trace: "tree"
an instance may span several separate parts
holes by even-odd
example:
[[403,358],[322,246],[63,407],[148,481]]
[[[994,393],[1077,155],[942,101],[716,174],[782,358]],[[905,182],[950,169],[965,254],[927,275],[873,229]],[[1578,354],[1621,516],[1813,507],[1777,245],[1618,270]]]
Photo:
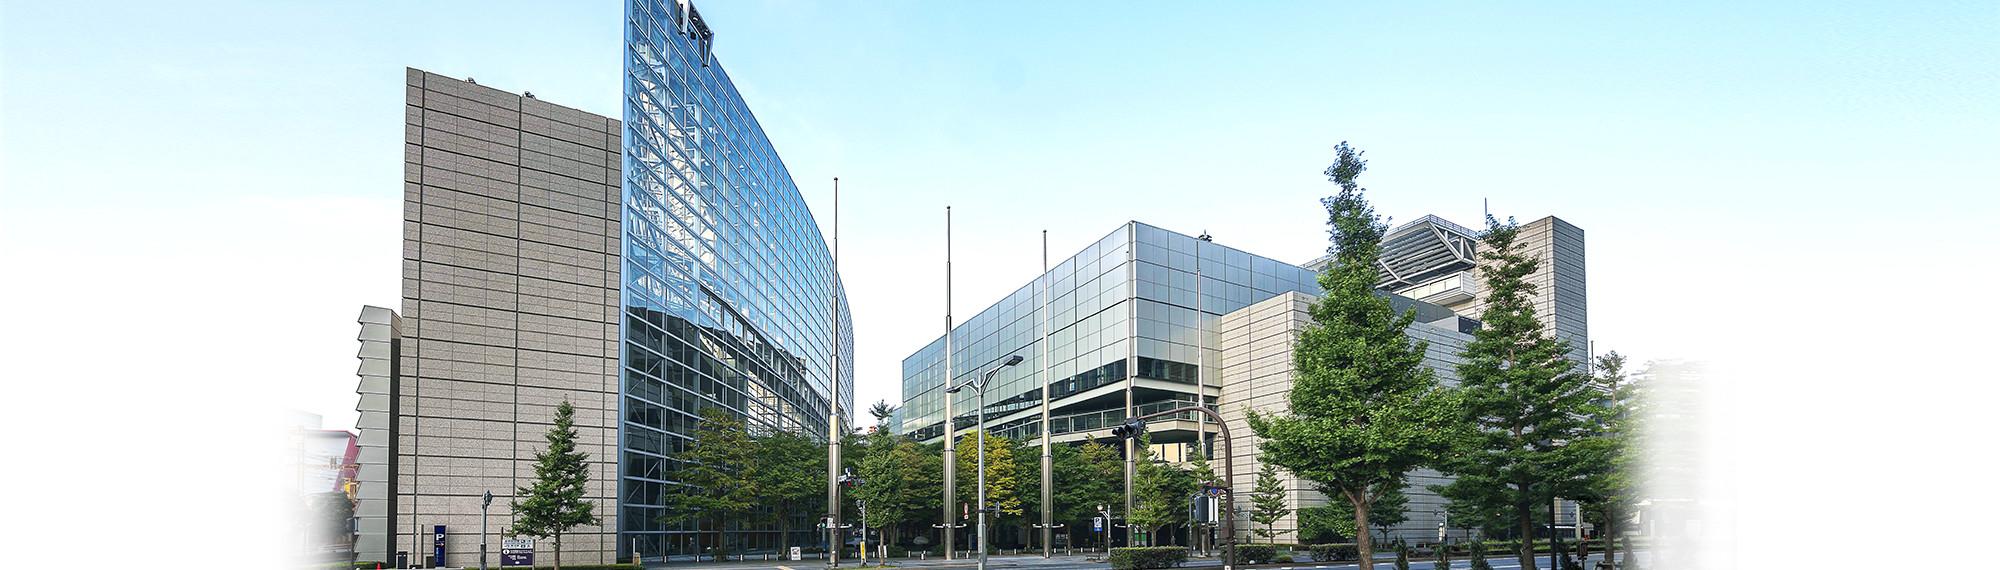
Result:
[[717,532],[714,546],[718,557],[726,551],[722,533],[733,523],[740,523],[751,516],[762,500],[752,480],[757,454],[756,447],[742,420],[723,408],[712,407],[701,410],[701,419],[692,441],[678,458],[683,465],[679,472],[680,485],[669,489],[663,496],[666,508],[661,520],[672,525],[691,521],[705,524]]
[[1523,570],[1535,570],[1532,542],[1535,508],[1569,492],[1583,492],[1578,480],[1562,470],[1573,463],[1580,448],[1569,445],[1588,435],[1592,402],[1600,396],[1567,357],[1568,344],[1550,336],[1534,312],[1533,298],[1538,287],[1524,279],[1535,271],[1539,261],[1528,255],[1517,241],[1518,228],[1511,219],[1504,225],[1490,215],[1479,253],[1485,293],[1482,326],[1464,350],[1458,368],[1464,415],[1461,421],[1471,432],[1447,469],[1458,478],[1439,490],[1462,511],[1482,511],[1488,515],[1509,514],[1522,540],[1517,554]]
[[[1454,441],[1452,420],[1457,416],[1454,394],[1441,388],[1422,362],[1427,343],[1410,340],[1404,333],[1414,319],[1414,310],[1398,314],[1375,288],[1385,224],[1375,214],[1356,178],[1367,169],[1361,153],[1343,142],[1336,147],[1336,161],[1325,173],[1341,187],[1339,193],[1322,201],[1328,211],[1333,261],[1318,280],[1326,295],[1310,306],[1311,321],[1296,343],[1293,356],[1295,372],[1288,414],[1250,413],[1250,426],[1262,440],[1263,459],[1321,486],[1353,507],[1355,527],[1365,527],[1371,504],[1400,485],[1409,470],[1438,463]],[[1362,568],[1372,568],[1372,545],[1367,533],[1355,534]]]
[[869,408],[868,412],[875,420],[878,431],[886,430],[889,420],[899,407],[890,405],[884,400],[879,400]]
[[867,438],[868,451],[857,473],[864,481],[853,492],[855,500],[868,504],[862,523],[862,527],[880,529],[885,540],[891,538],[891,529],[906,518],[911,493],[900,462],[908,458],[899,452],[903,440],[890,434],[887,430],[878,430]]
[[555,569],[561,569],[562,534],[575,527],[601,524],[593,512],[594,504],[585,499],[588,476],[588,455],[576,448],[577,432],[573,425],[574,407],[565,399],[557,406],[553,420],[554,424],[545,435],[547,447],[536,455],[535,478],[529,486],[518,489],[512,505],[516,517],[509,529],[509,534],[553,539]]
[[1256,530],[1257,534],[1275,544],[1275,536],[1274,525],[1292,512],[1288,505],[1283,485],[1275,465],[1267,462],[1260,468],[1251,497],[1253,522],[1264,525],[1263,529]]
[[767,435],[752,438],[753,458],[747,468],[749,487],[761,500],[757,502],[768,507],[762,520],[773,524],[779,530],[781,550],[788,549],[793,514],[816,499],[823,499],[826,486],[826,470],[822,464],[826,459],[824,443],[798,433],[778,431]]
[[[987,522],[993,526],[999,518],[1021,516],[1024,511],[1020,494],[1021,482],[1017,477],[1020,472],[1014,453],[1015,446],[1005,438],[988,434],[986,438],[986,479],[987,501],[997,510]],[[976,478],[977,474],[978,450],[977,433],[968,433],[960,438],[956,455],[960,480],[958,487],[962,503],[978,507]]]
[[334,491],[310,494],[310,509],[313,521],[311,530],[312,534],[321,544],[330,545],[338,544],[343,545],[351,543],[354,534],[349,525],[354,517],[354,502],[345,492]]
[[1399,486],[1380,496],[1371,507],[1367,519],[1370,525],[1381,531],[1384,540],[1388,540],[1389,529],[1408,521],[1407,513],[1408,499]]
[[1187,502],[1195,487],[1195,480],[1191,472],[1151,456],[1150,436],[1142,434],[1134,448],[1147,455],[1137,464],[1133,483],[1135,503],[1133,510],[1128,516],[1128,523],[1145,532],[1147,545],[1158,545],[1156,532],[1170,525],[1183,524],[1188,520]]
[[1055,483],[1052,495],[1057,507],[1057,518],[1066,523],[1073,539],[1077,530],[1089,530],[1087,522],[1097,515],[1097,506],[1118,504],[1122,499],[1123,461],[1117,448],[1093,440],[1077,446],[1056,446],[1052,451],[1052,477]]
[[1596,358],[1595,379],[1599,391],[1607,396],[1598,410],[1598,435],[1579,441],[1578,463],[1588,470],[1589,487],[1575,497],[1582,502],[1585,517],[1601,530],[1606,561],[1615,561],[1617,552],[1618,523],[1628,519],[1636,506],[1641,455],[1638,440],[1639,395],[1636,385],[1627,378],[1624,372],[1626,357],[1613,351]]

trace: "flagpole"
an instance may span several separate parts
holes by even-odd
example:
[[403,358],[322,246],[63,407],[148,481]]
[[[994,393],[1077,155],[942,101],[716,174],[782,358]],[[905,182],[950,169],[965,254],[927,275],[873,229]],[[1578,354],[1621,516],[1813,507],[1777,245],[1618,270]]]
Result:
[[945,262],[946,276],[945,353],[945,363],[944,376],[938,387],[944,400],[944,440],[943,457],[944,483],[942,517],[943,541],[945,557],[949,561],[953,556],[955,532],[953,514],[956,509],[956,490],[955,418],[953,410],[953,394],[941,391],[948,389],[954,381],[953,370],[954,348],[952,338],[953,321],[951,309],[952,295],[951,238],[951,206],[946,206],[946,251]]
[[828,430],[827,497],[829,547],[828,563],[829,567],[838,567],[841,547],[840,534],[840,491],[839,482],[841,455],[840,410],[840,352],[838,246],[839,193],[838,178],[834,177],[832,257],[832,275],[830,279],[830,290],[832,355],[829,400]]
[[1040,431],[1041,435],[1041,476],[1040,499],[1042,508],[1041,525],[1043,558],[1052,557],[1053,520],[1052,477],[1051,403],[1048,350],[1051,334],[1048,308],[1051,276],[1049,272],[1047,236],[1047,230],[1042,230],[1042,288],[1041,323],[1042,335],[1039,358],[1041,366],[1039,378],[1041,405]]

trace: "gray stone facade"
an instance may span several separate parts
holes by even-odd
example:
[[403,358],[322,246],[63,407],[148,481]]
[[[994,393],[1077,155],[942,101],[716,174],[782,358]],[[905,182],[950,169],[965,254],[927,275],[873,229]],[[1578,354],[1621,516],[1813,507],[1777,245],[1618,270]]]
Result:
[[[1215,330],[1220,357],[1221,394],[1216,407],[1233,436],[1236,476],[1233,485],[1238,507],[1248,510],[1260,463],[1261,441],[1248,426],[1247,415],[1252,410],[1267,414],[1287,412],[1294,374],[1292,350],[1311,320],[1307,309],[1317,297],[1292,291],[1219,317]],[[1428,342],[1424,363],[1441,383],[1456,386],[1458,354],[1471,337],[1464,329],[1469,325],[1440,307],[1392,297],[1399,311],[1415,305],[1420,316],[1406,331],[1411,338]],[[1400,538],[1412,544],[1434,542],[1444,501],[1427,487],[1451,481],[1433,470],[1422,469],[1412,472],[1403,493],[1409,497],[1406,522],[1390,529],[1389,538]],[[1287,492],[1287,502],[1293,512],[1273,525],[1276,543],[1298,542],[1299,509],[1328,505],[1329,498],[1304,481],[1281,469],[1278,474]],[[1238,536],[1249,537],[1260,527],[1245,516],[1238,518]],[[1463,529],[1452,528],[1449,535],[1453,541],[1465,538]]]
[[[566,399],[576,407],[580,448],[592,459],[589,496],[603,525],[578,529],[562,538],[565,563],[610,563],[615,553],[618,412],[620,121],[411,68],[407,76],[401,348],[394,416],[394,515],[387,525],[391,540],[363,543],[386,550],[360,552],[363,561],[411,550],[420,562],[432,551],[432,525],[447,525],[447,563],[456,566],[478,565],[481,494],[494,493],[489,522],[489,563],[497,563],[499,536],[510,520],[515,490],[532,482],[534,461],[557,404]],[[549,557],[549,541],[539,542],[540,557]]]

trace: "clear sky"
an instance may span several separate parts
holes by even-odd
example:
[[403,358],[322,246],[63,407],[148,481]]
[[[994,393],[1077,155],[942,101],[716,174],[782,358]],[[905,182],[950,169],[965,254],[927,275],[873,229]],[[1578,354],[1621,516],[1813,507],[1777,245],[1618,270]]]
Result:
[[[1939,357],[1991,336],[1975,325],[1995,282],[1992,232],[1999,218],[2000,4],[1989,2],[1411,3],[1295,2],[871,2],[711,1],[698,4],[716,32],[715,49],[824,224],[830,223],[830,178],[842,178],[842,267],[855,313],[859,402],[899,399],[900,359],[941,332],[943,207],[956,210],[957,315],[969,316],[1038,272],[1041,229],[1058,259],[1131,218],[1297,263],[1321,253],[1330,146],[1344,139],[1368,151],[1372,169],[1363,179],[1379,212],[1400,221],[1431,213],[1477,225],[1483,199],[1501,216],[1559,216],[1587,230],[1592,337],[1639,360],[1681,358],[1743,362],[1745,400],[1811,398],[1825,420],[1938,403],[1882,388],[1884,377],[1934,393],[1986,393]],[[87,409],[86,380],[142,403],[110,414],[262,403],[325,415],[329,427],[351,427],[358,306],[398,306],[402,67],[416,67],[615,117],[619,114],[621,2],[280,2],[9,3],[0,9],[0,133],[4,133],[0,219],[8,346],[41,357],[6,363],[29,382],[21,399]],[[167,413],[163,423],[220,431],[228,424]],[[1915,361],[1938,374],[1894,373]],[[1783,441],[1792,422],[1768,422]],[[1803,397],[1803,385],[1838,387]]]

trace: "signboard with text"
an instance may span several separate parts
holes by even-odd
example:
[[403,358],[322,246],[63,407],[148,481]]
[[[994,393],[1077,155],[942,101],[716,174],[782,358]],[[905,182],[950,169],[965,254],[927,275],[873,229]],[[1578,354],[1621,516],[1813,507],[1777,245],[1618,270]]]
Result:
[[434,538],[434,551],[432,564],[437,567],[443,567],[447,565],[446,560],[446,525],[435,525],[433,534]]
[[532,566],[534,562],[534,540],[530,538],[509,538],[502,541],[501,558],[501,566]]

